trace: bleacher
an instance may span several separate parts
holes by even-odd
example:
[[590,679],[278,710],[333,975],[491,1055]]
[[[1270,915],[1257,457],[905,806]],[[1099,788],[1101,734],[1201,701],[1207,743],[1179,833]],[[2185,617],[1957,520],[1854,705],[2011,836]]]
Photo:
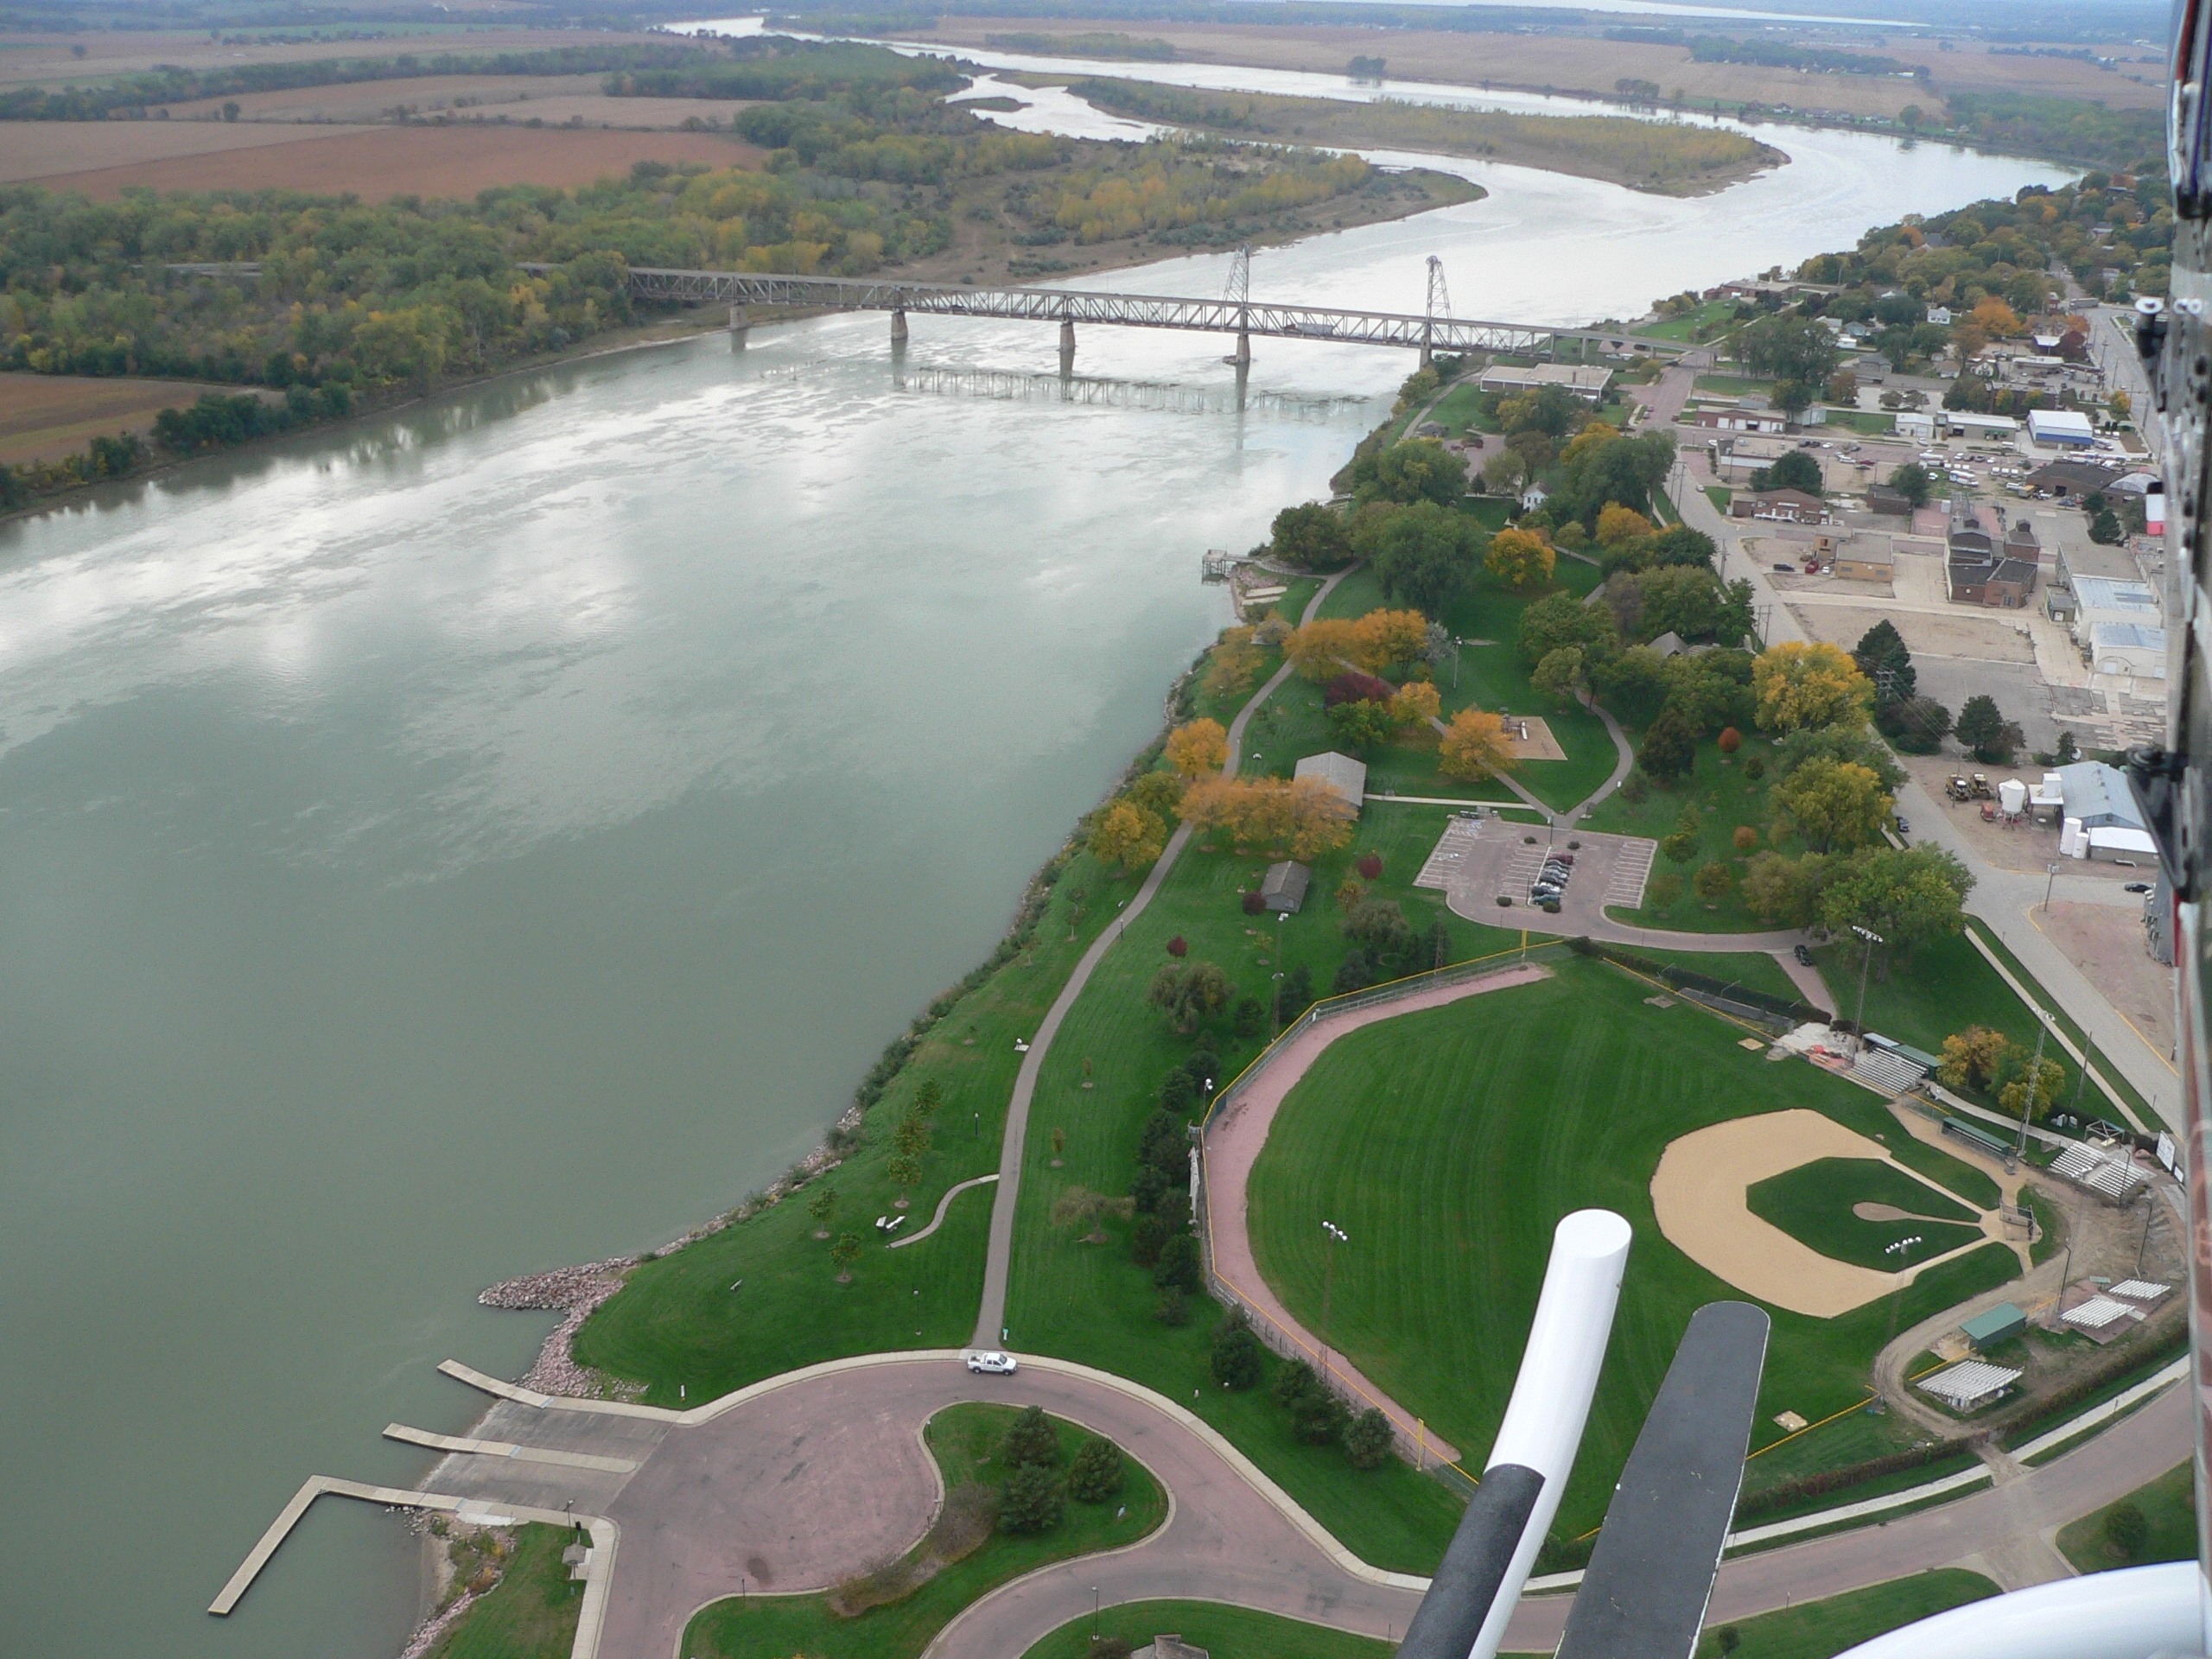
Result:
[[1955,1116],[1946,1116],[1940,1124],[1942,1133],[1952,1136],[1976,1150],[2002,1160],[2012,1157],[2012,1147],[1998,1135],[1974,1124]]
[[2131,1163],[2079,1142],[2064,1149],[2050,1166],[2051,1173],[2084,1189],[2118,1202],[2126,1202],[2145,1184],[2145,1176]]
[[1853,1059],[1853,1071],[1857,1077],[1892,1095],[1906,1093],[1915,1088],[1927,1075],[1926,1069],[1893,1051],[1868,1046]]
[[2131,1279],[2110,1287],[2108,1294],[2141,1302],[2156,1302],[2171,1293],[2172,1287],[2163,1282]]

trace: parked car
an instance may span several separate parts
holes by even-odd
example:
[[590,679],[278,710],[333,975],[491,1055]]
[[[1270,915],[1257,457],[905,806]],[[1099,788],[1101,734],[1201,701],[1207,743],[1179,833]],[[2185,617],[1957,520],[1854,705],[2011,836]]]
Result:
[[2125,884],[2123,891],[2129,893],[2146,893],[2153,891],[2152,883],[2137,881]]
[[1787,563],[1775,562],[1772,566],[1773,570],[1779,573],[1795,574],[1796,570],[1796,566]]
[[970,1352],[966,1357],[967,1368],[972,1372],[988,1375],[1001,1376],[1015,1374],[1019,1363],[1013,1356],[1001,1351]]
[[1897,834],[1902,837],[1909,836],[1910,831],[1910,821],[1901,815],[1895,819]]
[[1810,948],[1801,943],[1794,947],[1794,956],[1799,964],[1809,967],[1814,965],[1814,958]]
[[1571,867],[1576,863],[1576,855],[1572,852],[1567,852],[1551,855],[1551,861]]

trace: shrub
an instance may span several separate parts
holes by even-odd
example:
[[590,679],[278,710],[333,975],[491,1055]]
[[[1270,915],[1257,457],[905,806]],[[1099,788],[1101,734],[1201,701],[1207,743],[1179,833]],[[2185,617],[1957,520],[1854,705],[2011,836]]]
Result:
[[1766,769],[1764,758],[1753,756],[1745,760],[1743,770],[1747,780],[1756,782],[1763,778]]
[[1061,1521],[1065,1508],[1060,1481],[1049,1468],[1038,1465],[1025,1465],[1011,1472],[1001,1486],[998,1522],[1002,1531],[1019,1534],[1032,1534],[1051,1529]]
[[1130,1659],[1135,1649],[1131,1639],[1117,1636],[1098,1636],[1091,1638],[1085,1659]]
[[1380,1467],[1390,1454],[1394,1438],[1389,1421],[1379,1408],[1370,1408],[1353,1417],[1344,1430],[1344,1440],[1347,1457],[1357,1469],[1370,1470]]
[[1263,1371],[1262,1350],[1242,1309],[1233,1309],[1214,1332],[1210,1357],[1210,1369],[1214,1380],[1222,1386],[1239,1392],[1257,1385]]
[[1619,788],[1621,798],[1632,804],[1640,804],[1648,798],[1649,791],[1649,781],[1641,771],[1632,769]]
[[1188,1112],[1198,1098],[1198,1084],[1186,1071],[1179,1067],[1168,1073],[1162,1084],[1160,1097],[1162,1108],[1170,1113]]
[[1375,982],[1375,976],[1364,950],[1355,949],[1346,955],[1332,981],[1332,992],[1340,995],[1362,989]]
[[1738,852],[1749,853],[1757,848],[1759,837],[1757,830],[1751,825],[1739,826],[1733,831],[1732,838],[1734,846]]
[[1171,1287],[1162,1292],[1155,1306],[1155,1319],[1163,1325],[1173,1328],[1179,1328],[1188,1324],[1191,1317],[1188,1299],[1182,1291]]
[[1361,856],[1357,864],[1358,874],[1370,882],[1380,877],[1383,868],[1383,862],[1379,854],[1370,852]]
[[1172,957],[1182,959],[1187,953],[1187,943],[1184,937],[1178,935],[1169,940],[1166,946],[1166,952]]
[[1265,908],[1264,897],[1259,889],[1251,889],[1240,892],[1240,899],[1243,913],[1249,915],[1260,915]]
[[1032,1406],[1023,1410],[1008,1427],[1000,1443],[997,1458],[1003,1466],[1014,1467],[1033,1465],[1049,1468],[1058,1463],[1059,1448],[1057,1431],[1040,1407]]
[[1238,1000],[1232,1012],[1232,1028],[1236,1035],[1243,1039],[1257,1036],[1268,1022],[1266,1005],[1255,997],[1247,995]]
[[1279,1371],[1270,1388],[1271,1397],[1289,1414],[1294,1433],[1312,1444],[1325,1444],[1344,1434],[1351,1416],[1344,1404],[1303,1361],[1294,1361]]
[[[1157,1265],[1168,1236],[1166,1226],[1156,1214],[1146,1213],[1136,1216],[1130,1231],[1131,1258],[1139,1267],[1150,1268]],[[1169,1294],[1180,1295],[1179,1292],[1170,1291]]]
[[1171,1236],[1162,1248],[1154,1274],[1154,1287],[1161,1289],[1174,1288],[1194,1294],[1200,1288],[1202,1264],[1198,1240],[1186,1232]]
[[2133,1560],[2138,1557],[2148,1541],[2149,1529],[2147,1520],[2140,1508],[2132,1501],[2125,1501],[2114,1506],[2107,1514],[2103,1523],[2104,1536],[2113,1552],[2123,1559]]
[[1742,741],[1740,733],[1733,727],[1727,727],[1721,731],[1717,739],[1718,746],[1723,753],[1734,754],[1740,747]]
[[1096,1437],[1087,1440],[1077,1451],[1071,1465],[1068,1478],[1069,1494],[1082,1503],[1101,1503],[1122,1490],[1125,1479],[1123,1459],[1119,1449],[1109,1440]]

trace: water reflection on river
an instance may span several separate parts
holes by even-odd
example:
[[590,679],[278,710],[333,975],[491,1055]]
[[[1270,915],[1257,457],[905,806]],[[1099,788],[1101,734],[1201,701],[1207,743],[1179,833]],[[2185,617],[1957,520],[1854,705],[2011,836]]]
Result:
[[[470,1305],[490,1278],[655,1243],[740,1195],[807,1147],[888,1034],[988,948],[1024,879],[1157,723],[1161,690],[1222,616],[1195,576],[1202,549],[1250,545],[1278,505],[1315,493],[1412,362],[1375,349],[1263,341],[1241,408],[1216,338],[1086,329],[1072,387],[1053,378],[1051,328],[922,318],[895,365],[881,317],[852,317],[588,362],[132,486],[0,531],[0,1468],[6,1468],[7,1654],[384,1657],[414,1617],[413,1554],[390,1522],[359,1507],[322,1505],[227,1625],[198,1611],[305,1474],[412,1481],[425,1459],[373,1438],[389,1419],[457,1431],[474,1402],[429,1370],[443,1356],[518,1370],[544,1326]],[[1417,310],[1427,253],[1443,254],[1461,312],[1515,320],[1628,315],[1654,295],[1852,242],[1867,224],[2018,186],[2050,169],[1838,135],[1780,135],[1799,160],[1776,180],[1692,203],[1471,162],[1490,200],[1262,254],[1253,288],[1268,297]],[[1100,280],[1159,292],[1217,293],[1225,262],[1207,256]]]

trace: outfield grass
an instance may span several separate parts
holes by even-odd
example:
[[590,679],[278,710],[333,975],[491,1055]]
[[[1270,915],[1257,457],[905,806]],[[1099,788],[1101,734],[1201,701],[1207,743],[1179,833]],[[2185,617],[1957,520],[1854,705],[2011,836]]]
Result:
[[[1828,1158],[1798,1166],[1749,1186],[1745,1200],[1751,1211],[1825,1256],[1885,1272],[1897,1268],[1897,1260],[1885,1255],[1889,1247],[1909,1236],[1923,1241],[1911,1251],[1913,1260],[1924,1262],[1971,1243],[1982,1235],[1966,1209],[1904,1173],[1873,1159]],[[1937,1220],[1863,1220],[1853,1211],[1860,1202],[1883,1203]]]
[[1087,1659],[1094,1630],[1102,1637],[1121,1637],[1140,1649],[1163,1632],[1177,1632],[1187,1643],[1225,1659],[1386,1659],[1396,1650],[1396,1643],[1255,1611],[1206,1601],[1161,1600],[1124,1604],[1069,1622],[1030,1648],[1023,1659]]
[[[1474,1458],[1490,1446],[1511,1387],[1556,1220],[1571,1209],[1599,1205],[1628,1217],[1637,1234],[1607,1364],[1559,1527],[1571,1535],[1593,1526],[1692,1312],[1705,1302],[1740,1294],[1665,1243],[1653,1218],[1649,1184],[1664,1146],[1684,1133],[1727,1118],[1803,1106],[1863,1129],[1870,1102],[1853,1085],[1804,1064],[1777,1064],[1737,1046],[1739,1029],[1686,1004],[1659,1012],[1643,1006],[1646,985],[1600,963],[1566,960],[1550,981],[1392,1020],[1339,1039],[1291,1094],[1254,1172],[1250,1205],[1255,1252],[1268,1281],[1309,1328],[1319,1324],[1324,1263],[1318,1219],[1332,1218],[1352,1236],[1336,1268],[1331,1331],[1338,1345],[1397,1400]],[[1788,1409],[1815,1421],[1862,1399],[1868,1363],[1890,1332],[1888,1298],[1828,1321],[1776,1310],[1755,1439],[1779,1440],[1772,1418]],[[1994,1244],[1926,1275],[1904,1294],[1900,1320],[1907,1325],[2017,1275],[2017,1259]]]
[[1013,1044],[1031,1035],[1081,952],[1135,887],[1135,877],[1115,876],[1080,855],[1058,883],[1031,946],[964,997],[930,1033],[880,1103],[867,1115],[863,1147],[824,1179],[839,1195],[833,1233],[856,1232],[865,1249],[850,1284],[841,1284],[804,1207],[811,1191],[634,1269],[625,1288],[587,1320],[574,1345],[581,1362],[647,1384],[646,1401],[673,1407],[683,1385],[692,1397],[710,1397],[785,1370],[852,1354],[918,1346],[959,1346],[971,1335],[978,1304],[992,1195],[977,1189],[954,1201],[943,1229],[918,1248],[888,1250],[873,1223],[899,1196],[883,1169],[891,1154],[891,1128],[925,1076],[938,1078],[945,1094],[908,1228],[922,1225],[949,1185],[997,1169],[1007,1103],[1020,1058]]
[[[2125,1567],[2196,1559],[2198,1545],[2192,1463],[2186,1461],[2112,1504],[2069,1523],[2057,1534],[2057,1546],[2080,1572],[2088,1573]],[[2104,1529],[2111,1512],[2124,1503],[2132,1503],[2141,1511],[2149,1527],[2145,1544],[2132,1555],[2120,1551],[2109,1542]]]
[[[822,1595],[736,1597],[712,1603],[694,1617],[684,1635],[681,1652],[696,1659],[760,1659],[760,1656],[804,1654],[810,1659],[912,1659],[956,1614],[996,1586],[1055,1561],[1134,1544],[1156,1529],[1167,1515],[1166,1494],[1144,1466],[1126,1457],[1124,1491],[1097,1505],[1067,1500],[1064,1519],[1051,1531],[1025,1535],[995,1534],[972,1554],[948,1566],[905,1600],[845,1619],[834,1614]],[[1013,1407],[974,1403],[949,1408],[931,1420],[924,1436],[950,1491],[972,1483],[999,1484],[1007,1471],[992,1459],[998,1441],[1018,1413]],[[1062,1470],[1089,1433],[1054,1418],[1060,1437]]]
[[[1986,1578],[1962,1569],[1944,1568],[1732,1623],[1741,1644],[1734,1648],[1735,1659],[1828,1659],[1854,1645],[1918,1619],[1998,1594],[1999,1587]],[[1696,1649],[1697,1659],[1720,1659],[1726,1650],[1717,1626],[1706,1630]]]
[[1677,967],[1711,976],[1744,989],[1784,999],[1800,999],[1803,994],[1772,956],[1764,952],[1700,952],[1649,949],[1638,945],[1620,948],[1643,960]]
[[[1874,960],[1866,979],[1865,1018],[1868,1028],[1931,1053],[1940,1053],[1944,1038],[1976,1024],[1990,1027],[2032,1048],[2037,1025],[2031,1013],[1962,935],[1923,943],[1904,957]],[[1815,956],[1824,978],[1838,992],[1840,1015],[1857,1018],[1865,947],[1853,939],[1815,948]],[[2072,1064],[2062,1054],[2054,1056],[2072,1072]]]
[[517,1552],[498,1586],[468,1609],[429,1651],[429,1659],[566,1659],[575,1641],[584,1586],[572,1581],[560,1555],[573,1536],[566,1528],[534,1523],[517,1529]]

